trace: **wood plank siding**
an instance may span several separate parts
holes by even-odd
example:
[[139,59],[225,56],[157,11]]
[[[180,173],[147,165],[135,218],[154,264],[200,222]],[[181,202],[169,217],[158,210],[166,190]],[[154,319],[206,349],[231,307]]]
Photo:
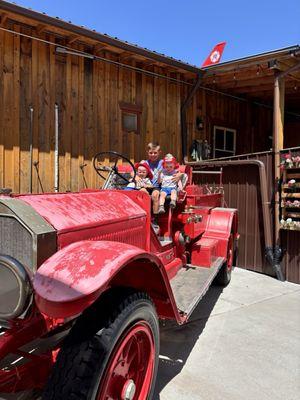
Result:
[[[272,55],[253,56],[255,60],[226,63],[203,70],[175,59],[69,23],[0,0],[0,188],[11,188],[14,193],[28,193],[55,192],[55,172],[56,161],[55,144],[56,122],[58,126],[59,143],[58,156],[58,192],[78,191],[86,187],[97,188],[103,184],[91,165],[96,152],[114,150],[137,162],[146,157],[146,144],[151,141],[159,141],[163,153],[171,152],[182,162],[182,129],[181,110],[197,81],[200,86],[186,108],[187,146],[189,150],[193,140],[207,140],[209,145],[214,149],[214,128],[219,127],[235,133],[235,149],[228,156],[234,159],[258,159],[264,162],[266,168],[271,220],[273,225],[274,157],[272,151],[273,111],[272,107],[275,70],[269,66]],[[259,178],[256,168],[252,165],[243,168],[229,167],[224,168],[225,199],[228,206],[238,207],[240,216],[240,266],[260,272],[271,273],[264,256],[264,240]],[[286,78],[286,105],[284,147],[300,146],[299,78],[295,82],[294,77]],[[299,232],[282,232],[282,242],[287,251],[283,263],[288,281],[299,282]],[[139,122],[136,131],[128,132],[122,128],[122,113],[131,109],[137,112]],[[288,48],[280,57],[289,65],[296,62],[297,54]],[[85,52],[85,57],[79,56],[77,52]]]
[[[88,187],[99,187],[100,181],[92,167],[92,157],[98,151],[115,150],[136,161],[145,157],[145,146],[150,141],[159,141],[163,152],[172,152],[176,157],[181,158],[181,131],[180,108],[191,86],[119,67],[99,60],[95,61],[68,54],[56,54],[54,46],[28,38],[1,31],[0,82],[0,116],[0,187],[9,187],[15,192],[29,192],[32,178],[32,192],[54,192],[55,103],[59,111],[59,191],[78,191],[84,187],[83,171]],[[199,89],[187,111],[188,141],[189,147],[193,139],[207,139],[213,145],[213,125],[225,126],[237,130],[237,153],[248,153],[268,149],[268,135],[272,130],[272,111],[246,102],[241,102],[217,93]],[[121,113],[120,102],[141,106],[140,133],[122,132]],[[30,107],[33,108],[32,142],[33,148],[32,161],[34,165],[30,168]],[[99,54],[106,59],[119,60],[119,56],[103,50]],[[204,129],[200,131],[196,129],[196,116],[204,117]],[[164,67],[149,66],[148,70],[161,74],[165,72]],[[180,73],[168,72],[167,76],[179,80],[183,78]],[[54,42],[54,37],[44,34],[41,38]],[[24,33],[31,35],[30,28],[18,27]],[[130,65],[139,66],[134,60]],[[77,50],[85,49],[80,45]],[[255,139],[254,134],[262,139]],[[80,166],[86,164],[82,171]]]
[[[59,107],[59,191],[76,191],[85,187],[80,166],[85,163],[84,171],[88,187],[99,187],[99,181],[92,167],[92,157],[98,151],[114,150],[123,154],[134,160],[144,159],[146,143],[153,140],[159,141],[164,152],[172,152],[177,157],[181,157],[180,132],[180,84],[125,69],[105,62],[86,59],[72,55],[56,54],[54,46],[1,31],[0,35],[0,100],[0,187],[9,187],[15,192],[28,192],[30,188],[30,107],[33,107],[33,153],[32,186],[33,192],[54,192],[55,103]],[[142,111],[140,133],[122,132],[120,101],[141,106]],[[116,56],[103,51],[101,56],[117,60]],[[46,34],[44,39],[50,39]],[[40,182],[37,175],[38,169]]]
[[[55,136],[55,104],[58,108],[59,144],[59,191],[78,191],[86,186],[94,188],[102,184],[92,167],[92,157],[97,151],[115,150],[135,161],[145,158],[145,146],[150,141],[158,141],[161,145],[163,153],[171,152],[181,161],[181,107],[197,78],[191,71],[173,67],[163,63],[145,59],[133,53],[120,52],[105,45],[96,44],[92,46],[89,39],[82,37],[78,42],[65,31],[65,37],[50,25],[40,29],[34,27],[35,21],[28,20],[17,23],[11,14],[4,27],[29,37],[19,36],[10,32],[0,30],[0,187],[7,187],[16,192],[54,192]],[[272,109],[260,106],[252,102],[239,100],[205,87],[205,81],[193,98],[187,110],[188,149],[194,139],[206,139],[213,148],[214,125],[236,130],[236,154],[264,151],[270,148],[272,129]],[[141,109],[139,133],[122,131],[122,111],[120,106],[123,102]],[[113,62],[121,62],[144,71],[131,70],[105,61],[89,59],[69,54],[58,54],[55,49],[56,45],[68,45],[71,40],[73,50],[91,53]],[[203,118],[203,130],[196,127],[196,118]],[[31,161],[30,154],[31,143],[33,148]],[[159,74],[151,77],[147,72]],[[31,107],[33,119],[30,126]],[[41,40],[33,40],[30,36],[37,37]]]

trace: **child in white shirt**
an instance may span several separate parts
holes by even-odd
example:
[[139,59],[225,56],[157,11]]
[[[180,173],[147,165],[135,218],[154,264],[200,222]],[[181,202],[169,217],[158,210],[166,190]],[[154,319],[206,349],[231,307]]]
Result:
[[147,192],[147,189],[151,189],[153,186],[151,180],[153,179],[153,175],[151,170],[147,163],[144,161],[139,162],[141,163],[136,163],[135,166],[136,171],[137,169],[137,174],[136,174],[139,179],[137,179],[134,181],[130,182],[127,186],[128,189],[134,189],[143,191]]
[[159,175],[159,182],[161,186],[160,192],[159,203],[159,211],[158,209],[159,214],[165,213],[165,209],[164,207],[166,196],[169,195],[171,196],[170,207],[175,209],[177,198],[177,189],[182,190],[182,184],[181,180],[177,182],[173,180],[175,175],[179,172],[177,170],[178,168],[178,164],[175,158],[172,154],[167,154],[163,160],[163,169]]

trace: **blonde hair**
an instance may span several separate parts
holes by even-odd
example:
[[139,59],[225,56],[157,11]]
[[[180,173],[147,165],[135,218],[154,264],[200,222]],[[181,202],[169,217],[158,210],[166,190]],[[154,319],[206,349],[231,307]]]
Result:
[[158,142],[149,142],[147,145],[147,150],[156,149],[160,149],[160,146]]

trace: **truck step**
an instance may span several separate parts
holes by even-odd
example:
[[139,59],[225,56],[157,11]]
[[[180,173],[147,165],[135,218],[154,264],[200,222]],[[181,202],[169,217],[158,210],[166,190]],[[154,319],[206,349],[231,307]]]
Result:
[[201,299],[205,294],[209,288],[211,283],[226,260],[222,257],[218,257],[210,268],[197,266],[189,264],[181,268],[174,278],[171,281],[171,285],[178,309],[188,317],[193,311]]

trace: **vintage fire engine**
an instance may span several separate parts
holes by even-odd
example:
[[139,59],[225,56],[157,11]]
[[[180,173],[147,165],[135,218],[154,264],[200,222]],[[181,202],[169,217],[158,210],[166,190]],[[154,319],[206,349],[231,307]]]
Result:
[[[151,225],[151,200],[149,194],[134,190],[121,190],[134,170],[132,162],[114,152],[98,153],[94,160],[94,166],[97,172],[106,179],[101,190],[86,190],[76,193],[31,194],[0,197],[0,393],[14,393],[36,388],[43,389],[43,399],[63,400],[82,399],[144,400],[152,398],[158,366],[159,346],[159,320],[171,319],[182,325],[187,322],[192,312],[213,281],[225,286],[229,283],[235,255],[237,236],[237,209],[223,208],[223,193],[208,193],[204,187],[193,184],[193,171],[188,165],[182,165],[184,189],[179,193],[177,207],[158,218],[159,230]],[[113,160],[109,167],[98,161],[104,157]]]

